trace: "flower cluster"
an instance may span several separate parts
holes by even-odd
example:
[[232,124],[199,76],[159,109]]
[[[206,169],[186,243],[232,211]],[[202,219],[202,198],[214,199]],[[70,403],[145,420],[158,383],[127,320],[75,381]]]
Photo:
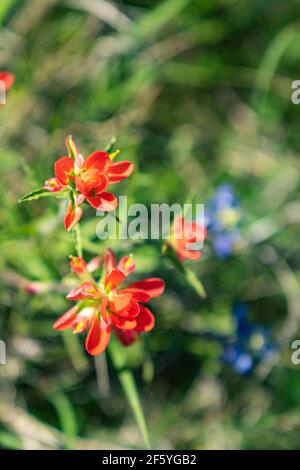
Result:
[[[129,345],[138,339],[141,333],[150,331],[154,326],[154,316],[146,305],[151,299],[160,296],[165,288],[164,281],[159,278],[150,278],[134,282],[126,286],[121,285],[126,278],[136,268],[132,256],[123,256],[118,263],[113,252],[108,248],[102,261],[98,256],[87,264],[81,254],[80,233],[77,229],[76,240],[77,256],[72,258],[70,264],[72,270],[80,280],[80,284],[69,293],[66,299],[77,302],[54,323],[54,328],[58,330],[72,329],[75,334],[88,330],[85,347],[90,355],[99,355],[107,348],[112,332],[124,346]],[[108,187],[129,177],[134,169],[133,163],[126,161],[116,163],[112,162],[119,152],[95,151],[85,159],[78,150],[72,137],[70,135],[66,140],[68,155],[60,157],[54,164],[55,176],[45,181],[44,187],[35,190],[22,197],[20,201],[36,199],[49,193],[67,198],[69,202],[63,224],[68,232],[73,229],[82,217],[82,203],[87,202],[95,209],[105,211],[114,211],[119,203],[113,193],[107,191]],[[206,228],[196,222],[190,222],[178,216],[174,218],[170,239],[166,241],[165,246],[173,260],[181,262],[185,260],[198,260],[201,255],[197,242],[203,242],[206,236]],[[196,290],[202,294],[203,288],[199,280]],[[195,286],[196,280],[189,276],[190,282]],[[96,276],[101,266],[103,275]]]
[[137,339],[142,332],[149,332],[154,326],[155,321],[152,312],[144,304],[153,298],[160,296],[164,290],[164,281],[159,278],[150,278],[138,281],[121,288],[119,287],[130,273],[134,272],[135,266],[132,256],[123,256],[118,263],[114,254],[109,248],[104,256],[102,274],[97,282],[90,274],[100,267],[100,258],[95,258],[88,264],[80,257],[75,257],[70,261],[71,268],[79,277],[82,281],[79,286],[72,290],[67,297],[68,300],[76,301],[76,304],[54,323],[54,329],[61,330],[72,328],[74,333],[81,333],[89,328],[86,340],[86,348],[89,354],[94,355],[100,354],[107,348],[112,331],[123,345],[129,345]]
[[72,138],[69,136],[66,141],[66,145],[68,150],[68,156],[64,156],[55,162],[54,167],[55,177],[47,180],[44,185],[44,189],[51,192],[65,192],[69,198],[69,202],[64,221],[64,224],[67,231],[71,230],[78,222],[82,215],[82,210],[81,205],[85,200],[94,208],[98,210],[109,211],[115,210],[118,204],[117,198],[111,193],[106,191],[109,185],[117,183],[131,175],[134,167],[132,162],[124,161],[113,164],[113,159],[117,153],[109,154],[105,151],[95,151],[85,159],[78,150]]
[[205,211],[206,226],[212,237],[213,248],[217,256],[224,259],[231,255],[234,248],[238,243],[240,239],[240,234],[238,224],[241,218],[241,212],[238,200],[235,196],[232,186],[228,184],[223,184],[217,188],[214,196],[209,203],[206,212]]
[[227,345],[227,346],[222,357],[224,363],[231,365],[236,372],[242,375],[250,373],[257,364],[263,361],[271,360],[277,349],[269,329],[249,320],[247,308],[244,304],[235,304],[233,307],[233,314],[235,322],[235,337],[233,342]]

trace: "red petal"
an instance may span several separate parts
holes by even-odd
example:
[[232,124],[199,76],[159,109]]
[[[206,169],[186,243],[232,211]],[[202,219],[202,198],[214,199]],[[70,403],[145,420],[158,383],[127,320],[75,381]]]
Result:
[[70,201],[68,205],[67,211],[64,220],[64,225],[66,230],[69,231],[77,224],[81,217],[83,212],[81,208],[77,206],[74,206],[72,202]]
[[174,228],[173,228],[175,240],[179,240],[189,242],[203,241],[206,236],[206,228],[203,226],[195,222],[190,222],[186,220],[179,216],[174,218]]
[[126,318],[131,320],[138,316],[140,312],[140,307],[139,303],[133,300],[129,305],[128,305],[126,310],[121,310],[117,312],[117,315],[120,317]]
[[101,203],[98,209],[104,211],[113,211],[117,208],[118,204],[118,199],[111,193],[107,192],[103,192],[101,195]]
[[103,353],[106,348],[108,344],[110,339],[111,331],[110,327],[105,324],[103,320],[99,320],[98,315],[95,315],[92,321],[92,323],[87,336],[86,343],[86,349],[89,354],[94,356]]
[[15,76],[12,73],[4,71],[2,72],[0,72],[0,81],[4,82],[6,90],[8,90],[13,84],[15,80]]
[[138,302],[146,303],[147,302],[150,300],[150,296],[146,293],[134,288],[129,288],[127,291],[127,288],[126,288],[119,291],[121,294],[121,292],[124,293],[128,292],[132,295],[132,299]]
[[111,163],[111,161],[107,152],[101,151],[96,151],[86,158],[84,165],[84,168],[88,169],[89,168],[93,168],[97,169],[101,171],[104,171],[108,169]]
[[59,317],[57,321],[53,324],[53,328],[57,330],[64,330],[69,328],[72,327],[73,323],[77,316],[77,306],[74,306],[63,314],[61,317]]
[[106,277],[105,282],[105,289],[111,290],[111,289],[115,288],[124,280],[125,276],[119,269],[115,268],[113,268],[108,274]]
[[177,256],[180,261],[191,260],[195,260],[193,261],[199,260],[201,256],[201,252],[196,250],[187,250],[185,249],[180,245],[173,244],[173,248],[175,251]]
[[118,201],[116,197],[111,193],[106,192],[102,192],[101,194],[95,196],[87,195],[86,194],[86,198],[91,205],[93,207],[98,210],[107,211],[111,211],[115,210],[118,205]]
[[89,169],[86,171],[84,171],[79,175],[75,177],[75,182],[77,190],[79,191],[87,197],[95,198],[102,194],[107,187],[109,182],[107,176],[101,174],[99,170],[95,169]]
[[73,160],[69,157],[63,157],[61,158],[55,162],[54,167],[55,175],[58,180],[64,185],[68,185],[69,183],[69,179],[74,179],[74,176],[69,175],[74,171],[74,164]]
[[84,332],[85,331],[89,324],[95,313],[95,307],[86,307],[81,310],[76,317],[76,318],[73,323],[72,327],[75,334]]
[[87,265],[87,269],[89,273],[92,273],[98,269],[101,265],[101,257],[99,256],[95,256]]
[[82,257],[72,257],[70,262],[70,266],[72,271],[77,274],[83,274],[85,273],[87,269],[87,265],[85,261]]
[[135,268],[135,264],[132,256],[125,256],[121,258],[118,265],[118,269],[119,269],[127,276],[132,272],[133,272]]
[[120,342],[123,346],[128,346],[130,345],[138,339],[138,334],[136,331],[132,330],[123,330],[115,328],[114,329],[115,334]]
[[129,318],[130,319],[123,317],[119,317],[116,315],[111,315],[111,319],[114,326],[120,329],[125,330],[129,330],[136,329],[137,325],[137,319],[133,319]]
[[100,290],[92,281],[86,281],[78,287],[74,289],[68,294],[66,298],[69,300],[74,300],[93,299],[99,299],[103,296]]
[[104,260],[104,268],[106,273],[107,273],[112,270],[112,269],[117,267],[116,256],[114,252],[109,248],[108,248],[105,253]]
[[111,298],[110,306],[111,306],[113,312],[119,313],[126,309],[128,309],[132,300],[132,295],[129,293],[123,293],[118,294],[114,294]]
[[137,325],[135,329],[138,332],[148,332],[153,329],[153,328],[155,324],[155,320],[153,315],[151,311],[146,307],[142,305],[140,307],[140,314],[137,318],[136,316]]
[[137,317],[139,315],[141,306],[140,305],[138,302],[134,302],[134,300],[131,304],[129,309],[127,313],[128,315],[128,317],[133,318]]
[[104,296],[100,307],[100,311],[102,318],[106,324],[110,324],[110,321],[107,310],[107,307],[109,300],[107,296]]
[[110,165],[108,172],[109,176],[109,181],[111,184],[116,183],[120,181],[129,177],[133,171],[134,167],[133,163],[129,161],[124,161],[116,163]]
[[165,284],[163,280],[159,278],[148,278],[131,284],[122,291],[131,292],[134,294],[141,293],[147,294],[150,298],[154,298],[159,296],[163,293],[165,288]]

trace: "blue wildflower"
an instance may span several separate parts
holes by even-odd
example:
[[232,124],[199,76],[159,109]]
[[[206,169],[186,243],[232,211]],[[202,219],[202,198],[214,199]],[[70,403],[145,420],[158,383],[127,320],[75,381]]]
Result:
[[223,362],[232,366],[237,373],[243,375],[250,373],[257,364],[263,361],[268,361],[273,357],[277,350],[276,346],[269,329],[254,322],[249,319],[247,307],[243,304],[238,303],[233,306],[233,314],[235,322],[235,333],[233,341],[227,343],[222,358]]
[[217,256],[224,259],[231,255],[235,245],[237,244],[240,239],[240,234],[238,226],[241,216],[241,211],[239,203],[234,193],[233,187],[229,184],[223,184],[217,188],[214,196],[209,203],[206,211],[205,212],[205,224],[212,237],[212,242],[214,250]]

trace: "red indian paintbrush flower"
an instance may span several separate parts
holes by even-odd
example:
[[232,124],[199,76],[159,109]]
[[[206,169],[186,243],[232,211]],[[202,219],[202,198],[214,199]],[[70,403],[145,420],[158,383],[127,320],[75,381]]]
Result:
[[93,261],[87,265],[82,258],[72,258],[71,267],[81,277],[84,282],[70,292],[66,299],[78,302],[55,322],[54,329],[61,330],[72,328],[74,333],[80,333],[89,328],[86,340],[86,348],[89,354],[98,355],[105,351],[113,331],[121,343],[126,346],[135,341],[141,333],[148,332],[153,329],[155,321],[152,313],[145,305],[150,299],[160,296],[163,292],[165,287],[163,279],[157,278],[150,278],[135,282],[121,289],[120,286],[127,276],[134,271],[135,265],[132,256],[125,256],[117,263],[115,255],[109,248],[105,254],[101,279],[98,283],[90,276],[89,264],[98,264]]
[[15,80],[15,76],[10,72],[6,71],[0,71],[0,82],[3,82],[5,86],[5,89],[8,90],[11,88]]
[[206,234],[206,228],[195,222],[189,222],[179,216],[176,216],[173,224],[171,238],[167,240],[166,245],[172,249],[176,255],[179,261],[190,260],[199,260],[201,256],[201,251],[199,250],[192,249],[192,245],[198,242],[204,241]]
[[69,156],[65,156],[56,161],[54,165],[54,169],[55,177],[46,181],[44,187],[47,191],[56,192],[70,190],[71,196],[64,222],[67,231],[71,230],[81,218],[82,214],[82,210],[80,206],[85,200],[95,209],[106,211],[111,211],[115,210],[118,204],[117,198],[111,193],[106,191],[107,187],[111,184],[115,184],[130,176],[133,170],[134,166],[132,162],[126,161],[115,163],[112,160],[117,153],[109,155],[106,151],[95,151],[85,159],[79,152],[72,138],[69,136],[66,141]]

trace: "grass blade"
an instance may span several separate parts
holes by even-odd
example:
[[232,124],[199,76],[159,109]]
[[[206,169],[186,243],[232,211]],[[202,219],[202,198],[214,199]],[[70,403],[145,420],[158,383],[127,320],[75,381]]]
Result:
[[135,26],[132,31],[133,36],[137,37],[139,39],[145,39],[154,35],[158,31],[166,24],[176,17],[192,0],[167,0],[161,3],[160,3],[148,13],[138,20]]
[[56,391],[48,396],[49,401],[51,402],[57,413],[59,419],[60,425],[65,437],[66,448],[70,450],[74,449],[75,443],[76,438],[78,433],[77,426],[77,419],[72,405],[70,401],[65,394],[59,391]]
[[117,371],[120,382],[129,404],[132,410],[137,423],[140,429],[147,449],[150,449],[150,443],[148,431],[144,415],[133,374],[130,370],[126,369],[126,357],[120,345],[115,341],[111,341],[109,347],[109,352],[113,363]]

